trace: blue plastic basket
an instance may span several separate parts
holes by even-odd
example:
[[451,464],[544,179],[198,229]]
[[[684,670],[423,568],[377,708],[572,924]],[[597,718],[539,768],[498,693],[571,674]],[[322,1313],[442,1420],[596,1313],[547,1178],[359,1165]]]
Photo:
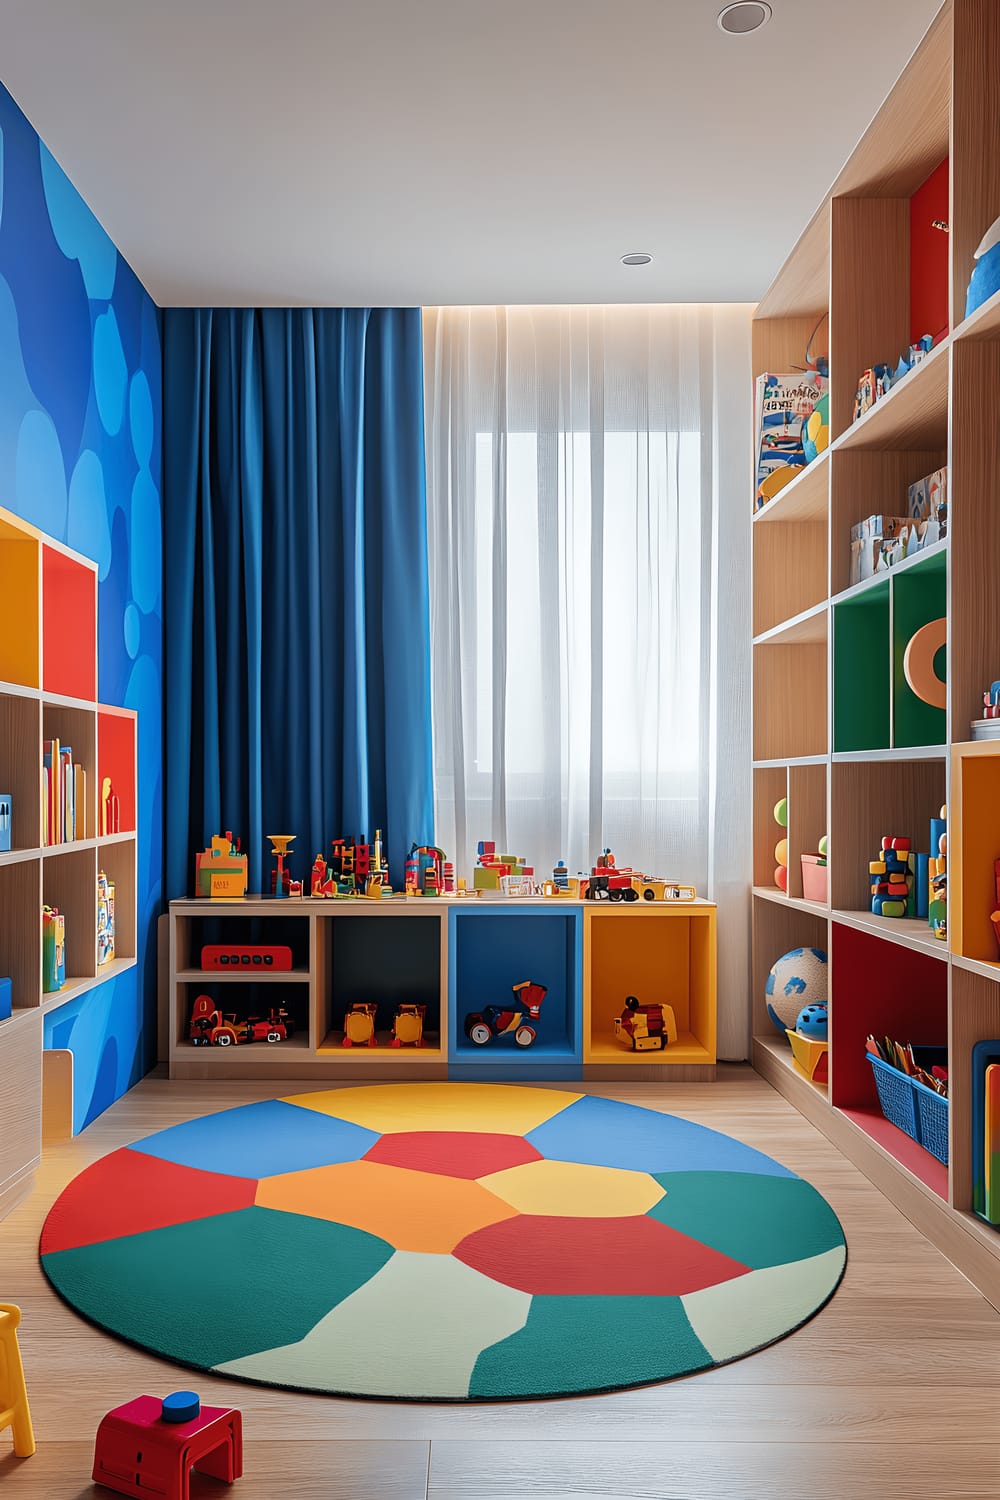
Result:
[[[944,1164],[948,1164],[948,1099],[869,1053],[881,1110],[886,1119],[923,1147]],[[914,1047],[914,1056],[919,1065],[929,1071],[933,1064],[947,1064],[947,1048]]]

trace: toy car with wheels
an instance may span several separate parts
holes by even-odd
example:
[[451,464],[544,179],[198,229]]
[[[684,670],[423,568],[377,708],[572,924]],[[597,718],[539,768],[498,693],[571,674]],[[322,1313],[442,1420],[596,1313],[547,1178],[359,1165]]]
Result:
[[483,1011],[466,1014],[464,1028],[467,1038],[477,1046],[484,1046],[496,1037],[512,1036],[519,1047],[529,1047],[538,1035],[530,1022],[538,1020],[542,1003],[547,993],[547,987],[532,981],[523,981],[511,986],[518,1004],[512,1007],[486,1006]]
[[344,1035],[341,1045],[346,1048],[363,1045],[370,1047],[377,1047],[377,1040],[375,1032],[377,1009],[377,1002],[354,1002],[345,1014]]
[[631,1043],[632,1051],[663,1050],[668,1044],[677,1042],[677,1030],[674,1012],[671,1006],[666,1004],[644,1004],[631,994],[625,998],[625,1007],[620,1015],[614,1018],[614,1029],[616,1038]]
[[394,1048],[405,1046],[414,1046],[419,1048],[424,1045],[423,1032],[426,1014],[427,1005],[416,1003],[400,1003],[397,1007],[392,1026],[392,1037],[390,1045]]
[[638,874],[633,874],[632,879],[633,889],[636,893],[636,899],[640,896],[646,901],[694,901],[696,897],[696,890],[693,886]]

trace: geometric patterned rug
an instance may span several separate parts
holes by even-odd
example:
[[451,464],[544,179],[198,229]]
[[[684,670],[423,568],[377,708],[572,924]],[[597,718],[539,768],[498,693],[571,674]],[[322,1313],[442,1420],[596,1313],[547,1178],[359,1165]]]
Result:
[[91,1322],[172,1362],[264,1384],[344,1395],[443,1401],[509,1399],[604,1391],[674,1378],[742,1357],[793,1332],[835,1293],[847,1260],[841,1223],[819,1192],[778,1163],[738,1141],[671,1114],[571,1092],[518,1086],[441,1083],[354,1087],[299,1094],[211,1114],[153,1134],[94,1163],[70,1184],[47,1216],[39,1249],[44,1272],[61,1296]]

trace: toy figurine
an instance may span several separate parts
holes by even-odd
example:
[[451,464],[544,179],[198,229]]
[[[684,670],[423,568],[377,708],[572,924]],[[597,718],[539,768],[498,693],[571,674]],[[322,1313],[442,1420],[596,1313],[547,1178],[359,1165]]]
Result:
[[673,1008],[666,1004],[642,1004],[636,996],[626,996],[623,1012],[614,1018],[614,1029],[616,1038],[630,1041],[632,1051],[663,1050],[669,1044],[677,1042],[677,1028]]
[[276,860],[276,868],[271,874],[271,895],[275,898],[288,898],[293,894],[302,895],[302,883],[292,881],[285,863],[290,847],[296,836],[292,835],[266,835],[272,846],[272,853]]
[[114,835],[120,832],[120,804],[119,797],[115,794],[110,776],[102,779],[101,806],[101,826],[102,836]]
[[519,1007],[504,1008],[490,1005],[482,1011],[466,1014],[464,1024],[465,1035],[477,1046],[483,1046],[495,1037],[513,1035],[516,1044],[521,1047],[529,1047],[536,1037],[536,1031],[525,1019],[525,1013],[533,1022],[538,1020],[542,1003],[547,993],[547,987],[532,981],[522,981],[511,986]]
[[206,849],[196,854],[196,896],[217,899],[240,899],[245,896],[248,882],[247,856],[241,853],[239,838],[234,842],[231,831],[227,831],[224,836],[214,836]]
[[424,1046],[423,1033],[427,1008],[425,1004],[415,1003],[399,1003],[392,1024],[392,1039],[390,1045],[394,1048],[409,1046],[420,1048]]
[[375,1030],[377,1007],[376,1002],[354,1002],[345,1014],[344,1035],[341,1045],[346,1048],[364,1045],[373,1048],[378,1045]]

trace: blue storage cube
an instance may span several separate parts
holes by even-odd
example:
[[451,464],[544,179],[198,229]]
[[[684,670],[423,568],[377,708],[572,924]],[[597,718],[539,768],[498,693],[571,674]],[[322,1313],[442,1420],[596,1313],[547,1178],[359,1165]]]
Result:
[[13,992],[11,978],[0,977],[0,1021],[10,1018],[12,1013],[12,1000]]

